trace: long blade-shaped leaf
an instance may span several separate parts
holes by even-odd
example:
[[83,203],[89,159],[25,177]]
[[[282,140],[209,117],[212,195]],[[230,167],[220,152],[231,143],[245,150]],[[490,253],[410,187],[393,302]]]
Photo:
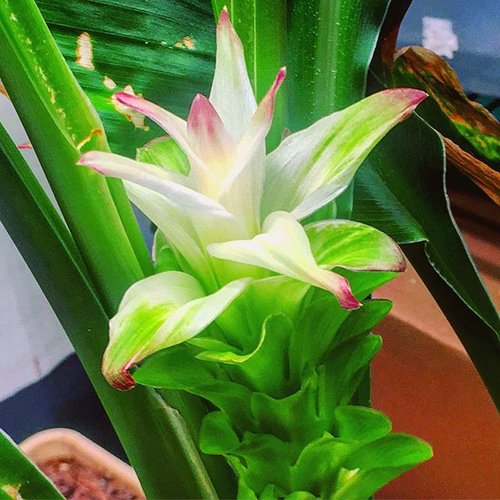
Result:
[[[139,477],[148,497],[159,498],[214,497],[214,489],[193,443],[189,444],[191,425],[187,424],[176,410],[166,407],[165,402],[153,391],[138,388],[129,392],[120,392],[111,388],[103,378],[100,369],[102,354],[107,342],[108,318],[77,264],[63,232],[56,228],[63,223],[56,220],[43,191],[29,171],[21,155],[7,135],[4,129],[0,127],[0,218],[34,275],[53,308],[79,356],[90,379],[96,390]],[[193,401],[188,407],[183,398],[176,397],[175,405],[180,404],[190,420],[197,420],[197,411]],[[228,478],[226,488],[220,493],[229,495],[231,482]],[[218,468],[219,480],[223,473]]]
[[45,499],[49,498],[58,499],[63,499],[63,497],[56,489],[49,479],[43,475],[41,471],[24,455],[10,438],[0,429],[0,498],[15,498],[18,493],[22,498],[39,499]]
[[294,130],[307,126],[316,120],[330,113],[344,108],[364,97],[368,68],[373,54],[389,0],[372,0],[368,2],[361,0],[290,0],[290,25],[289,29],[290,57],[290,127]]
[[[142,276],[143,272],[128,236],[131,235],[143,262],[147,261],[145,246],[139,235],[137,225],[130,214],[130,206],[125,205],[123,187],[115,182],[109,185],[104,179],[75,165],[81,150],[91,146],[100,149],[107,149],[100,120],[69,70],[59,52],[33,0],[0,3],[0,75],[28,133],[71,231],[80,249],[98,289],[110,310],[116,308],[123,293],[131,284]],[[123,219],[129,229],[129,234],[124,230]],[[117,200],[120,211],[114,206]]]

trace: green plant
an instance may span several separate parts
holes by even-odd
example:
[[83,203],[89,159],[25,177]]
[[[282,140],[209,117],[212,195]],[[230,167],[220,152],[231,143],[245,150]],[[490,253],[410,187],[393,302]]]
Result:
[[[346,108],[363,97],[367,70],[389,2],[295,2],[289,12],[283,0],[270,13],[264,2],[232,2],[231,15],[245,45],[251,70],[248,81],[239,47],[224,13],[219,45],[229,62],[215,70],[220,89],[210,98],[231,133],[244,138],[234,145],[206,97],[195,98],[188,124],[128,91],[117,93],[114,101],[88,53],[85,65],[71,64],[105,121],[104,128],[64,62],[32,1],[23,0],[0,5],[1,75],[50,180],[70,231],[62,224],[5,133],[1,133],[2,219],[58,313],[110,416],[150,498],[233,496],[231,474],[218,455],[224,455],[239,476],[239,493],[244,497],[368,496],[386,482],[431,455],[428,446],[412,437],[391,434],[388,419],[373,410],[350,404],[355,400],[367,405],[366,370],[381,341],[369,331],[389,310],[387,302],[368,300],[369,293],[402,269],[402,257],[394,243],[380,231],[348,220],[316,222],[333,216],[371,221],[401,242],[429,241],[430,282],[440,284],[443,301],[462,312],[464,300],[481,332],[476,342],[463,321],[459,330],[493,395],[498,395],[496,359],[498,322],[441,198],[441,184],[432,187],[432,199],[443,224],[437,231],[418,193],[407,193],[427,154],[438,178],[444,163],[439,139],[424,122],[412,118],[395,129],[401,138],[388,137],[371,155],[352,189],[347,186],[373,145],[423,97],[421,92],[396,90],[375,95]],[[171,50],[179,65],[193,62],[200,71],[182,77],[192,82],[177,89],[185,99],[200,78],[200,90],[207,89],[211,72],[210,9],[202,2],[192,5],[203,38],[177,33],[178,42],[170,44],[141,24],[137,37],[151,32],[157,44],[136,70],[133,88],[154,97],[158,80],[147,64],[163,46]],[[276,103],[276,119],[267,141],[268,152],[277,147],[284,127],[297,130],[338,109],[347,109],[289,137],[268,158],[267,184],[263,184],[264,138],[271,125],[271,113],[282,72],[250,122],[255,105],[250,83],[260,100],[264,95],[264,83],[286,58],[289,63],[288,87]],[[156,238],[154,275],[121,184],[74,165],[79,161],[109,175],[126,178],[129,196],[161,229]],[[139,111],[162,124],[173,138],[151,142],[137,152],[141,165],[109,153],[103,130],[109,133],[114,152],[130,153],[158,130],[141,120]],[[59,19],[58,41],[68,57],[73,58],[67,38],[77,39],[59,20],[69,12],[55,2],[39,2],[49,20]],[[124,394],[110,389],[101,377],[99,366],[106,339],[108,317],[115,315],[121,296],[131,286],[111,324],[111,340],[105,356],[104,373],[120,389],[143,384]],[[96,12],[117,13],[113,3],[70,2],[73,9],[87,9],[90,24]],[[402,146],[413,152],[410,176],[391,175]],[[123,44],[125,22],[116,26],[123,47],[137,55],[149,49],[135,40]],[[448,263],[443,254],[443,227],[458,259]],[[236,77],[241,93],[231,95],[222,80]],[[140,7],[158,15],[166,7],[160,1]],[[173,13],[187,20],[187,8],[172,1]],[[198,395],[220,409],[210,414]],[[117,111],[128,115],[138,127],[128,124]],[[283,164],[295,171],[292,179],[283,172]],[[433,275],[437,268],[452,288]],[[304,229],[295,219],[310,216]],[[104,55],[114,58],[112,42]],[[251,122],[248,134],[238,127]],[[71,298],[65,292],[69,286],[76,291]]]

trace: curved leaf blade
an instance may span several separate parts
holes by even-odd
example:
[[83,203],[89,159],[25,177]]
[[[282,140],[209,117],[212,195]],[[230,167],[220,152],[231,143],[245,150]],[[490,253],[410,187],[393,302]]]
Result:
[[[23,498],[38,499],[62,499],[64,498],[55,487],[51,481],[28,459],[8,436],[0,428],[0,498],[11,498],[9,491],[17,493]],[[2,496],[2,492],[6,494],[6,497]]]

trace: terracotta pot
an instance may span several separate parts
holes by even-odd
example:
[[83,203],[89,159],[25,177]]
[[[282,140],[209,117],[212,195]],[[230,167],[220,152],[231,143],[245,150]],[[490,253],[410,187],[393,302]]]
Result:
[[[395,480],[378,494],[376,498],[421,499],[437,498],[444,499],[489,499],[500,498],[500,475],[497,470],[500,457],[500,433],[498,414],[490,397],[460,342],[444,316],[414,270],[410,268],[407,272],[381,289],[376,296],[389,298],[395,303],[390,317],[375,330],[383,337],[384,344],[380,354],[373,363],[373,406],[389,415],[396,431],[414,434],[429,442],[434,447],[434,458]],[[468,200],[462,212],[456,211],[465,239],[496,305],[500,306],[498,267],[500,252],[491,229],[491,222],[487,212],[471,215],[471,207],[482,208],[477,200]]]
[[139,499],[145,498],[134,470],[128,465],[92,441],[88,439],[76,431],[62,428],[55,428],[42,431],[31,436],[20,444],[20,448],[36,463],[41,463],[49,460],[60,459],[66,460],[72,459],[101,471],[108,476],[120,482],[124,488]]

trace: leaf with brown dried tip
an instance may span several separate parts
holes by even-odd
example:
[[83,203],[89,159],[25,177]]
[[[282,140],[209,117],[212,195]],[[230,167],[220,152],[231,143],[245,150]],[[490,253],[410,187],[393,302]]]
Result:
[[487,165],[465,151],[452,141],[446,137],[442,137],[446,147],[446,156],[448,163],[456,167],[467,176],[480,188],[498,205],[500,205],[500,173],[496,171]]
[[1,80],[0,81],[0,93],[9,99],[11,98],[9,96],[6,89]]
[[394,84],[398,86],[405,85],[425,90],[431,98],[428,104],[421,109],[423,115],[426,120],[443,134],[471,153],[478,153],[487,161],[500,162],[500,122],[481,105],[468,99],[456,74],[446,61],[431,51],[420,47],[406,47],[396,52],[393,69]]

